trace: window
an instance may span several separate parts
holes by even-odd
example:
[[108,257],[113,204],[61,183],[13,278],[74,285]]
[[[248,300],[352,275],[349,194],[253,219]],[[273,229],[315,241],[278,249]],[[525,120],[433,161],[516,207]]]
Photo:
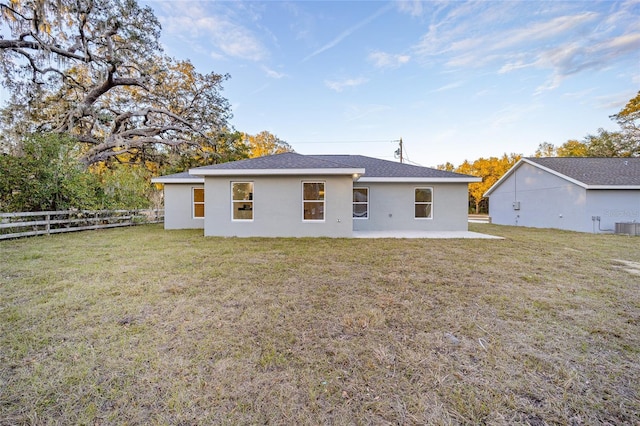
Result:
[[232,182],[232,220],[253,220],[253,182]]
[[204,188],[197,188],[193,187],[192,190],[193,209],[192,210],[193,218],[196,219],[204,218]]
[[432,188],[415,188],[415,219],[432,219]]
[[325,199],[325,182],[303,182],[303,221],[324,221]]
[[353,188],[353,219],[368,219],[368,188]]

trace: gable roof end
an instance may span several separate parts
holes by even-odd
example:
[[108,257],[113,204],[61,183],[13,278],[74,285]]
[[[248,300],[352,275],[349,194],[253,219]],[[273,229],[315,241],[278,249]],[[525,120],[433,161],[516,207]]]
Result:
[[640,189],[640,158],[635,157],[621,158],[565,157],[553,157],[537,158],[527,157],[520,160],[483,195],[488,197],[495,189],[524,163],[545,171],[586,189]]

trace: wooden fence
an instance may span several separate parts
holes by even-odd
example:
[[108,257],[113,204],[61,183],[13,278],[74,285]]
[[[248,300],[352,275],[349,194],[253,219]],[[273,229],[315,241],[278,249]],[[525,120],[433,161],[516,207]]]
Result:
[[30,236],[99,229],[164,222],[164,210],[158,209],[156,210],[107,210],[91,211],[79,210],[11,213],[0,213],[0,240]]
[[469,214],[468,217],[469,222],[486,223],[491,223],[491,217],[485,214]]

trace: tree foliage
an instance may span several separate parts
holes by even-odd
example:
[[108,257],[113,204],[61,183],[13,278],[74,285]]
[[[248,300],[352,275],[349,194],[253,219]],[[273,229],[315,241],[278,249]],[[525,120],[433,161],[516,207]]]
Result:
[[155,159],[159,154],[208,144],[227,124],[230,114],[229,102],[221,96],[222,84],[229,76],[212,73],[200,75],[189,61],[178,61],[163,55],[159,43],[160,26],[150,7],[142,7],[133,0],[12,0],[0,3],[0,20],[10,28],[10,37],[0,39],[0,57],[3,85],[12,92],[9,103],[2,112],[3,126],[16,139],[35,130],[69,134],[83,144],[79,153],[80,159],[85,165],[115,160],[125,152],[129,158]]
[[539,157],[640,157],[640,91],[636,96],[629,101],[619,113],[611,116],[621,127],[620,131],[608,131],[602,128],[598,129],[597,134],[590,134],[584,137],[583,141],[570,140],[557,147],[550,143],[544,142],[539,145],[534,155]]
[[472,162],[465,160],[461,165],[456,167],[450,162],[437,166],[437,169],[456,172],[483,178],[481,182],[469,183],[469,199],[475,213],[480,213],[482,207],[486,208],[487,199],[483,196],[489,188],[494,184],[516,163],[520,160],[521,155],[513,153],[509,155],[505,154],[501,157],[480,158]]
[[249,157],[253,158],[287,152],[293,152],[293,148],[286,142],[280,139],[267,131],[263,131],[254,136],[245,134],[244,137],[249,150]]
[[480,213],[481,204],[485,198],[484,195],[488,189],[500,179],[521,157],[519,154],[505,154],[501,157],[480,158],[472,162],[466,161],[455,169],[455,172],[481,177],[482,181],[469,184],[469,197],[474,206],[475,213]]
[[563,144],[557,147],[547,142],[541,143],[535,153],[535,157],[630,157],[640,155],[640,145],[632,143],[630,138],[626,137],[624,132],[613,132],[600,128],[595,135],[590,134],[585,137],[582,142],[575,140],[569,140]]
[[43,211],[64,210],[72,207],[90,209],[99,207],[101,192],[97,176],[87,173],[82,164],[78,162],[75,144],[70,138],[57,135],[32,135],[23,142],[21,155],[0,155],[0,169],[2,176],[0,180],[0,211]]
[[148,208],[157,196],[155,188],[149,184],[152,172],[143,164],[131,165],[113,165],[109,168],[94,165],[90,171],[78,160],[78,143],[70,137],[57,134],[33,134],[23,140],[20,152],[0,155],[0,211],[51,211],[73,209],[121,209]]
[[185,149],[171,152],[166,166],[161,168],[161,174],[168,174],[181,172],[191,168],[249,158],[250,149],[245,140],[245,134],[241,132],[227,129],[220,132],[209,142],[196,146],[191,146]]
[[616,120],[622,129],[624,143],[630,153],[634,156],[640,156],[640,90],[635,97],[631,99],[619,113],[612,116],[611,118]]

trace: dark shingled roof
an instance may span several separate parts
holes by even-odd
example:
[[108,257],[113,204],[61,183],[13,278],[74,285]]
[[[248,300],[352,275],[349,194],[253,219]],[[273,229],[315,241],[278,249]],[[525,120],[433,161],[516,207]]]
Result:
[[310,155],[309,157],[317,158],[329,161],[337,162],[354,167],[366,169],[363,177],[367,178],[378,177],[403,178],[407,177],[428,178],[467,178],[470,176],[442,170],[379,159],[358,155]]
[[590,186],[621,186],[640,185],[640,158],[635,157],[631,158],[598,158],[558,157],[552,157],[548,158],[525,158],[529,161],[532,162]]
[[187,171],[183,172],[182,172],[174,174],[161,176],[162,178],[179,179],[183,179],[196,178],[196,177],[192,175]]
[[194,170],[253,170],[276,169],[313,169],[336,168],[353,168],[354,166],[334,162],[312,156],[308,156],[290,152],[237,161],[200,167]]
[[288,152],[279,154],[200,167],[191,170],[195,173],[186,172],[160,177],[160,179],[188,179],[199,175],[198,171],[212,170],[221,171],[245,171],[249,173],[254,170],[297,170],[320,169],[365,169],[364,178],[402,178],[465,179],[474,178],[471,176],[442,170],[379,159],[358,155],[304,155],[296,153]]

